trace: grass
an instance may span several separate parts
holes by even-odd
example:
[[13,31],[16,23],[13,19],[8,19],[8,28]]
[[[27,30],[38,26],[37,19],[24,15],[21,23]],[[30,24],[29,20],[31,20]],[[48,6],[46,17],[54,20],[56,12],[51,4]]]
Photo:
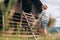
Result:
[[28,38],[24,37],[26,38],[20,37],[0,37],[0,40],[34,40],[34,38]]
[[[13,36],[9,37],[6,37],[0,36],[0,40],[36,40],[32,37],[27,38],[29,37],[19,37],[15,36],[11,37]],[[56,34],[48,34],[47,37],[40,37],[39,36],[40,40],[60,40],[60,33]]]

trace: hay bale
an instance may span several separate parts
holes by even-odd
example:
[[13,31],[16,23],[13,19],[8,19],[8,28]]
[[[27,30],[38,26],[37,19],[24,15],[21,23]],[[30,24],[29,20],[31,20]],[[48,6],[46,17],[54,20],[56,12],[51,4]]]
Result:
[[55,26],[55,24],[56,20],[54,18],[50,17],[50,19],[47,25],[47,28],[50,28]]

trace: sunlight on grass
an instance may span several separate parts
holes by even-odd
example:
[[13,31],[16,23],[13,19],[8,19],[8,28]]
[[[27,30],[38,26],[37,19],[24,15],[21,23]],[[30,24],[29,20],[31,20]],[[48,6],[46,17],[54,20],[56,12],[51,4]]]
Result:
[[[9,37],[6,37],[0,36],[0,40],[36,40],[32,37],[21,37],[15,36],[11,37],[13,36]],[[50,34],[46,37],[40,37],[39,36],[40,40],[60,40],[60,33],[58,34]]]
[[18,37],[0,37],[0,40],[34,40],[34,38],[28,38],[24,37],[26,38]]

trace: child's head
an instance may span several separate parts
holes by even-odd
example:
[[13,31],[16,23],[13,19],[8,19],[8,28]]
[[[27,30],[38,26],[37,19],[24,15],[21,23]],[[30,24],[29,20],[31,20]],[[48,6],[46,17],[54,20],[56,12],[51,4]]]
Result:
[[46,10],[48,8],[47,5],[43,5],[42,7],[42,11]]

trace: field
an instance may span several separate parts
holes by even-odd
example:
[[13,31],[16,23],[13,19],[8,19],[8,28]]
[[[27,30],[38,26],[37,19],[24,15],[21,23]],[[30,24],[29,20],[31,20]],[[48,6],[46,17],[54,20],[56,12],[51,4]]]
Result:
[[[0,40],[36,40],[32,37],[26,37],[28,36],[24,37],[20,37],[17,35],[15,36],[11,36],[7,37],[6,35],[6,37],[2,36],[0,36]],[[39,37],[39,40],[60,40],[60,33],[56,34],[49,34],[45,37]],[[22,36],[23,36],[23,35],[22,34]]]

